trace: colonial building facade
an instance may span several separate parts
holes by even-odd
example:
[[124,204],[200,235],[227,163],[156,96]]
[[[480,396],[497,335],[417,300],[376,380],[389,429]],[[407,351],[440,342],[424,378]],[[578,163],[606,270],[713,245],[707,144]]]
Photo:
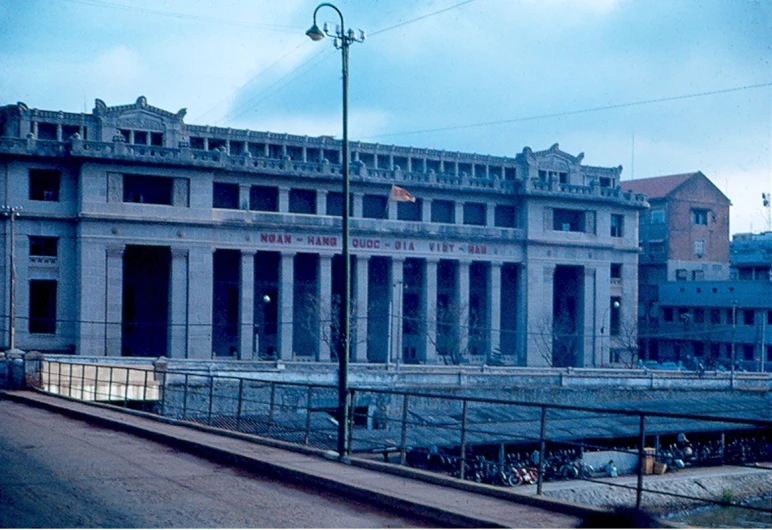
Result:
[[[185,110],[173,113],[152,106],[141,96],[134,104],[110,107],[98,99],[91,114],[37,110],[20,103],[0,108],[0,193],[5,206],[23,208],[14,223],[4,221],[2,282],[3,342],[9,344],[10,305],[14,305],[16,347],[90,355],[132,355],[183,358],[330,360],[337,357],[343,266],[341,256],[341,142],[328,137],[307,137],[185,124]],[[351,163],[352,361],[378,363],[499,363],[535,366],[596,366],[609,363],[627,324],[637,322],[638,213],[648,205],[643,195],[620,190],[620,168],[591,167],[555,146],[541,152],[527,148],[510,158],[355,142],[351,144]],[[389,200],[395,185],[408,191],[397,198],[415,198],[414,202]],[[16,268],[13,298],[10,285],[11,266]]]

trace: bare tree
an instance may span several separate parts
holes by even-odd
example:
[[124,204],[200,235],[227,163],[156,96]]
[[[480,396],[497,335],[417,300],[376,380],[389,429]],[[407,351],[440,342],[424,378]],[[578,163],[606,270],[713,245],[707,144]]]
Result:
[[[341,312],[341,301],[339,295],[333,296],[329,303],[325,303],[319,296],[313,295],[304,296],[305,316],[300,323],[303,329],[321,345],[329,349],[332,360],[337,360],[343,349],[342,339],[343,329],[343,316]],[[367,343],[367,336],[361,337],[357,336],[356,327],[358,312],[356,300],[352,300],[350,306],[350,337],[351,345],[355,347]]]
[[452,303],[439,305],[437,309],[427,317],[424,330],[429,341],[435,348],[440,359],[447,365],[459,365],[469,361],[472,355],[479,352],[478,347],[484,344],[483,353],[486,363],[490,363],[493,357],[488,346],[486,335],[488,328],[480,326],[480,320],[477,315],[470,311],[468,305]]
[[632,320],[621,321],[619,327],[619,333],[611,337],[611,344],[619,353],[619,362],[628,368],[635,367],[640,357],[640,344],[638,334],[638,326],[636,321]]
[[575,324],[568,314],[562,312],[553,318],[547,313],[533,325],[531,333],[534,343],[541,357],[549,367],[564,367],[576,365],[579,340]]

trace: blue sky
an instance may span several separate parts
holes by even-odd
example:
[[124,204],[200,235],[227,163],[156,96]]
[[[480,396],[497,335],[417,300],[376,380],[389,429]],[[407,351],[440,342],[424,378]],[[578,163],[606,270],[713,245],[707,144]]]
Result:
[[[538,151],[557,143],[570,154],[584,152],[587,165],[624,166],[623,179],[628,179],[702,170],[733,202],[731,232],[760,231],[767,226],[760,193],[772,191],[772,2],[711,0],[341,0],[335,4],[344,12],[346,25],[367,30],[369,39],[351,47],[350,138],[354,140],[510,156],[529,146]],[[22,101],[35,108],[90,112],[97,97],[112,105],[130,103],[145,94],[150,104],[173,111],[188,108],[186,122],[299,134],[340,136],[340,56],[330,41],[312,42],[304,35],[318,2],[302,0],[154,0],[0,0],[0,105]],[[319,22],[338,20],[330,8],[319,11]]]

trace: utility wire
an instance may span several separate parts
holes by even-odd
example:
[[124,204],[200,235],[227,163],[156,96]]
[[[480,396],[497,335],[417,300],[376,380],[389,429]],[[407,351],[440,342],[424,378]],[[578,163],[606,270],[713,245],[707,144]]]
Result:
[[365,137],[363,139],[400,136],[457,130],[476,128],[558,117],[595,112],[674,101],[728,93],[772,86],[772,82],[756,84],[682,95],[614,104],[569,111],[500,120],[433,128],[382,134]]
[[209,22],[239,27],[263,29],[289,33],[296,33],[303,30],[294,26],[271,24],[257,24],[240,21],[181,13],[121,4],[99,0],[63,0],[71,3],[95,7],[99,7],[144,13],[169,17],[185,20]]
[[471,3],[477,0],[466,0],[453,5],[434,12],[423,15],[418,17],[383,28],[369,34],[371,37],[394,29],[420,21],[446,12]]

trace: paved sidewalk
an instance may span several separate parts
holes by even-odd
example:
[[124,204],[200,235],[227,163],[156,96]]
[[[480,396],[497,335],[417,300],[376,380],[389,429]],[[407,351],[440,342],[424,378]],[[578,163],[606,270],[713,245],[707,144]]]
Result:
[[[352,464],[339,463],[330,453],[326,459],[319,454],[307,454],[278,447],[276,441],[267,446],[264,439],[253,436],[229,433],[205,427],[193,427],[155,418],[143,413],[129,412],[110,406],[89,404],[33,392],[3,392],[3,398],[46,408],[108,428],[126,431],[189,451],[282,479],[322,487],[340,494],[436,520],[439,526],[533,528],[561,528],[576,527],[581,521],[581,517],[598,511],[567,502],[525,496],[499,488],[446,478],[429,477],[434,483],[380,471],[386,465],[352,459]],[[496,493],[494,497],[480,492]]]

